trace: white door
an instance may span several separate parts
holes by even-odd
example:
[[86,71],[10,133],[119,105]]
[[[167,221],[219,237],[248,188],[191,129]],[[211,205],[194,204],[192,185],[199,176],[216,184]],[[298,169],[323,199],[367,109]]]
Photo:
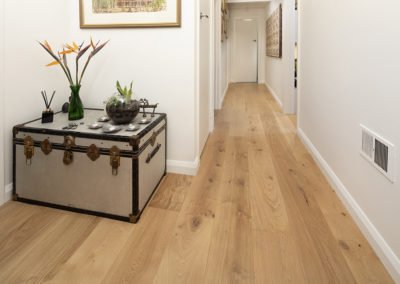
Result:
[[210,62],[211,50],[210,40],[211,34],[211,24],[210,13],[212,6],[212,0],[200,0],[200,11],[203,16],[200,20],[199,60],[200,67],[199,90],[199,151],[202,152],[208,137],[210,129],[210,86],[211,66]]
[[233,61],[232,59],[233,67],[233,81],[238,82],[258,82],[258,50],[257,27],[257,21],[253,19],[236,19],[234,22],[234,32]]

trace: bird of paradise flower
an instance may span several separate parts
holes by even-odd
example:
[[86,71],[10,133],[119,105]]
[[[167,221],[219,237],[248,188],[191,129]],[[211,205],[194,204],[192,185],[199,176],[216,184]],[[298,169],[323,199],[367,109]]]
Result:
[[[68,80],[71,86],[76,85],[81,85],[82,79],[85,72],[91,60],[109,41],[103,43],[99,45],[100,41],[95,45],[91,39],[89,45],[83,47],[84,43],[78,46],[74,41],[72,44],[65,44],[62,51],[57,52],[58,56],[54,53],[51,47],[47,41],[44,41],[44,43],[39,42],[40,45],[53,57],[54,61],[46,65],[47,67],[56,65],[60,65]],[[74,83],[69,66],[67,60],[67,54],[71,54],[76,53],[75,63],[76,71],[76,79],[75,83]],[[79,75],[79,59],[88,51],[91,46],[92,50],[88,57],[80,76]]]
[[[71,93],[68,112],[68,120],[76,120],[80,119],[84,117],[84,110],[82,102],[80,98],[79,93],[83,76],[91,60],[109,41],[103,43],[99,45],[100,41],[95,45],[91,39],[89,45],[85,46],[83,42],[79,47],[74,41],[71,46],[70,44],[65,44],[62,51],[57,52],[58,54],[56,55],[47,41],[44,41],[44,43],[39,42],[40,45],[53,57],[54,61],[45,66],[50,66],[59,65],[65,74],[67,78],[70,85]],[[72,54],[72,53],[76,54],[75,63],[76,70],[75,71],[75,83],[74,81],[67,60],[67,54]],[[90,48],[92,46],[92,50],[87,58],[86,62],[79,77],[79,60]]]

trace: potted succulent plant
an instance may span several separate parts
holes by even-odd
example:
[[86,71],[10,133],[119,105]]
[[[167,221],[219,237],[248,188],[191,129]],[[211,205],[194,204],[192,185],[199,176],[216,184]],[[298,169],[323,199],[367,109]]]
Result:
[[107,101],[106,108],[107,115],[117,124],[126,124],[132,121],[138,114],[140,110],[140,103],[136,100],[132,100],[132,96],[133,92],[132,90],[133,82],[131,82],[129,90],[126,85],[123,89],[117,80],[116,87],[118,92]]

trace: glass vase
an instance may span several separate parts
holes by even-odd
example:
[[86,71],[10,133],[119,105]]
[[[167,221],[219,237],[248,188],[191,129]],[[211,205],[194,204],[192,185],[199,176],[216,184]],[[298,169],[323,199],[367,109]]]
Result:
[[72,85],[71,87],[70,85],[71,93],[71,97],[68,114],[68,119],[71,120],[78,120],[83,118],[84,116],[84,111],[82,102],[80,98],[79,93],[81,86],[82,85]]

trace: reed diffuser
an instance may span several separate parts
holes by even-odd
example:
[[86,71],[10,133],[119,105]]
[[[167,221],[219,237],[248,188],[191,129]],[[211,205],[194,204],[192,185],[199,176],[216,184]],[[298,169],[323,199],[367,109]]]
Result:
[[42,123],[49,123],[53,122],[54,114],[54,113],[51,109],[51,104],[53,99],[56,92],[57,91],[54,91],[49,101],[46,91],[41,91],[42,97],[44,101],[46,108],[46,110],[42,112]]

